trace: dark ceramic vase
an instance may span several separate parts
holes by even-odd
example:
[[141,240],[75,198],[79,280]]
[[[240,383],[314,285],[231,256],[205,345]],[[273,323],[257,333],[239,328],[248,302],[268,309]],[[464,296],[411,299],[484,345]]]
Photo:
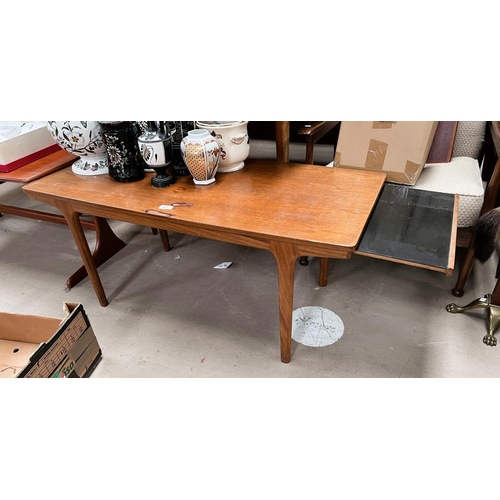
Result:
[[139,151],[137,143],[137,127],[135,123],[131,121],[111,121],[109,122],[98,122],[101,126],[101,131],[106,147],[108,162],[109,176],[118,181],[123,182],[131,182],[140,180],[145,177],[144,166],[139,155]]

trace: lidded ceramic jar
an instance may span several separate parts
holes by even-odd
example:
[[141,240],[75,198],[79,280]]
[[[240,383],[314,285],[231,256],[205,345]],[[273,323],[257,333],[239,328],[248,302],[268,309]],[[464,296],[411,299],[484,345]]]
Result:
[[108,174],[108,165],[106,147],[101,132],[101,125],[96,121],[47,121],[47,128],[58,145],[68,152],[80,157],[72,166],[72,170],[75,174],[82,175],[93,175]]
[[237,171],[243,168],[245,164],[244,161],[248,158],[250,151],[249,137],[247,130],[248,121],[196,121],[196,128],[206,130],[217,139],[221,147],[221,158],[218,172],[224,173]]
[[215,175],[219,167],[221,150],[219,143],[207,130],[201,129],[197,129],[188,131],[187,136],[182,139],[180,146],[182,157],[193,178],[193,182],[198,185],[207,185],[215,182]]

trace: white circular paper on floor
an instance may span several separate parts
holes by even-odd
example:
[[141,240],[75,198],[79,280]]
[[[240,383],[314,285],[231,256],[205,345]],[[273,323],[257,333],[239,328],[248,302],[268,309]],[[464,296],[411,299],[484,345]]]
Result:
[[296,341],[304,345],[314,347],[321,347],[330,345],[338,341],[342,336],[344,332],[344,325],[340,317],[330,310],[321,307],[313,306],[307,306],[293,310],[292,321],[292,338]]

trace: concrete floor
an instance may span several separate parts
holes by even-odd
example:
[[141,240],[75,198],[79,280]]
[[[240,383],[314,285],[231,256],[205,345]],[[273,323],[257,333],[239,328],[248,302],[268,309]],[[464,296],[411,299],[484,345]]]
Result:
[[[317,286],[319,260],[311,259],[308,268],[297,264],[294,308],[310,305],[325,307],[339,315],[345,326],[345,333],[339,341],[327,347],[308,347],[294,342],[292,362],[286,365],[280,362],[276,263],[272,254],[265,251],[178,234],[170,233],[172,249],[168,254],[163,251],[159,235],[154,236],[149,228],[111,221],[112,228],[128,245],[100,268],[100,275],[110,303],[105,309],[100,306],[88,278],[69,291],[65,286],[66,279],[82,264],[68,227],[7,215],[0,217],[0,311],[63,317],[62,301],[81,302],[84,306],[103,351],[103,357],[93,373],[92,378],[255,377],[380,377],[500,377],[500,348],[487,347],[481,342],[486,331],[485,312],[452,315],[444,309],[449,302],[465,304],[493,290],[496,256],[485,265],[475,267],[469,279],[464,297],[457,299],[449,292],[457,279],[431,271],[359,256],[346,261],[331,261],[329,283],[324,289]],[[18,184],[2,184],[0,188],[0,202],[57,212],[26,197]],[[227,261],[235,262],[229,269],[214,269],[215,265]],[[457,253],[457,267],[463,253],[460,249]],[[88,231],[88,239],[93,244],[93,233]]]

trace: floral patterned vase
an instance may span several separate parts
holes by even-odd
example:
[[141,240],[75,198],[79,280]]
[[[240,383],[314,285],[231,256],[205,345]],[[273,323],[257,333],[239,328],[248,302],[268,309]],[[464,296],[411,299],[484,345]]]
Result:
[[80,158],[72,165],[72,171],[77,174],[82,175],[93,175],[108,174],[108,167],[106,151],[106,147],[101,134],[101,128],[98,122],[94,121],[47,121],[47,128],[58,145],[68,152],[76,155]]
[[220,161],[220,146],[217,140],[207,131],[203,129],[196,129],[188,132],[187,136],[182,139],[180,146],[182,157],[193,178],[193,182],[198,185],[207,185],[215,182],[215,177]]
[[136,123],[129,121],[116,121],[110,122],[99,121],[102,128],[102,134],[106,147],[109,171],[109,176],[116,180],[123,182],[129,182],[141,180],[145,177],[144,164],[141,160],[138,144],[137,142],[138,130]]

